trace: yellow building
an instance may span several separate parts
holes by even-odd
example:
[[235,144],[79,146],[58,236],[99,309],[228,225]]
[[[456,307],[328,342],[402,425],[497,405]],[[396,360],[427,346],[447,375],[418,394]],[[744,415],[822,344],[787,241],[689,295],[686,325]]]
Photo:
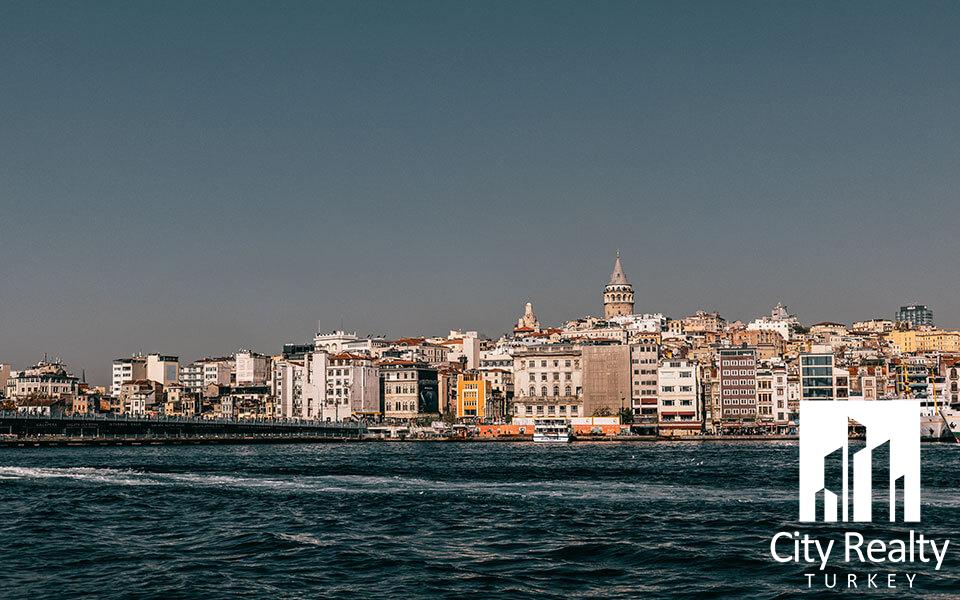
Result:
[[960,352],[960,331],[928,330],[895,330],[888,334],[888,340],[902,352],[907,353],[940,351],[941,352]]
[[489,391],[488,383],[479,374],[471,373],[458,375],[457,409],[456,414],[457,418],[482,418],[486,416],[487,398]]

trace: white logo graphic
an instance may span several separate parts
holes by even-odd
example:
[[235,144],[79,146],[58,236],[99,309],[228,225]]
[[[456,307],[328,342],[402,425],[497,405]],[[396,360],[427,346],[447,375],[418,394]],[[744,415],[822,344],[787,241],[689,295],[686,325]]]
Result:
[[878,457],[889,456],[888,485],[884,495],[882,487],[878,496],[888,498],[889,520],[896,522],[898,491],[902,491],[902,521],[920,522],[920,403],[913,400],[887,401],[801,401],[800,406],[800,522],[811,522],[820,519],[827,522],[850,521],[848,435],[848,424],[858,424],[866,428],[866,446],[853,453],[852,521],[867,522],[872,521],[874,478],[882,486],[884,475]]

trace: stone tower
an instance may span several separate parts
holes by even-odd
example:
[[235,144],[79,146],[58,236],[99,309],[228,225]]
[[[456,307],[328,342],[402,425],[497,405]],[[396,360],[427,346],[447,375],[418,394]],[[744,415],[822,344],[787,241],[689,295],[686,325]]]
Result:
[[604,316],[608,319],[612,317],[634,314],[634,295],[633,288],[626,278],[621,264],[619,251],[618,250],[613,271],[611,274],[609,283],[604,288]]

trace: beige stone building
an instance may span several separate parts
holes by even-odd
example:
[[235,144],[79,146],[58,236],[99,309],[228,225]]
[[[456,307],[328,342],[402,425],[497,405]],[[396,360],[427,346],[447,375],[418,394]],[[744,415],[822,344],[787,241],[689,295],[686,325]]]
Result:
[[583,371],[582,377],[583,385],[583,416],[602,416],[617,415],[622,408],[630,408],[632,402],[631,395],[630,362],[630,346],[622,344],[582,345],[581,352]]
[[583,416],[582,403],[582,379],[581,348],[570,344],[542,344],[518,349],[514,354],[514,377],[515,395],[511,414],[515,417],[541,418],[546,417],[562,417],[566,418]]

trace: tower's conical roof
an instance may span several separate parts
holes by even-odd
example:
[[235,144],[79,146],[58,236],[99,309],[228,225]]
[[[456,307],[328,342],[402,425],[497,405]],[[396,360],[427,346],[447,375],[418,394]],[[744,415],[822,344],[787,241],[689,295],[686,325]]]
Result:
[[614,268],[610,278],[609,285],[618,284],[627,284],[629,283],[623,270],[621,263],[619,250],[616,257]]

